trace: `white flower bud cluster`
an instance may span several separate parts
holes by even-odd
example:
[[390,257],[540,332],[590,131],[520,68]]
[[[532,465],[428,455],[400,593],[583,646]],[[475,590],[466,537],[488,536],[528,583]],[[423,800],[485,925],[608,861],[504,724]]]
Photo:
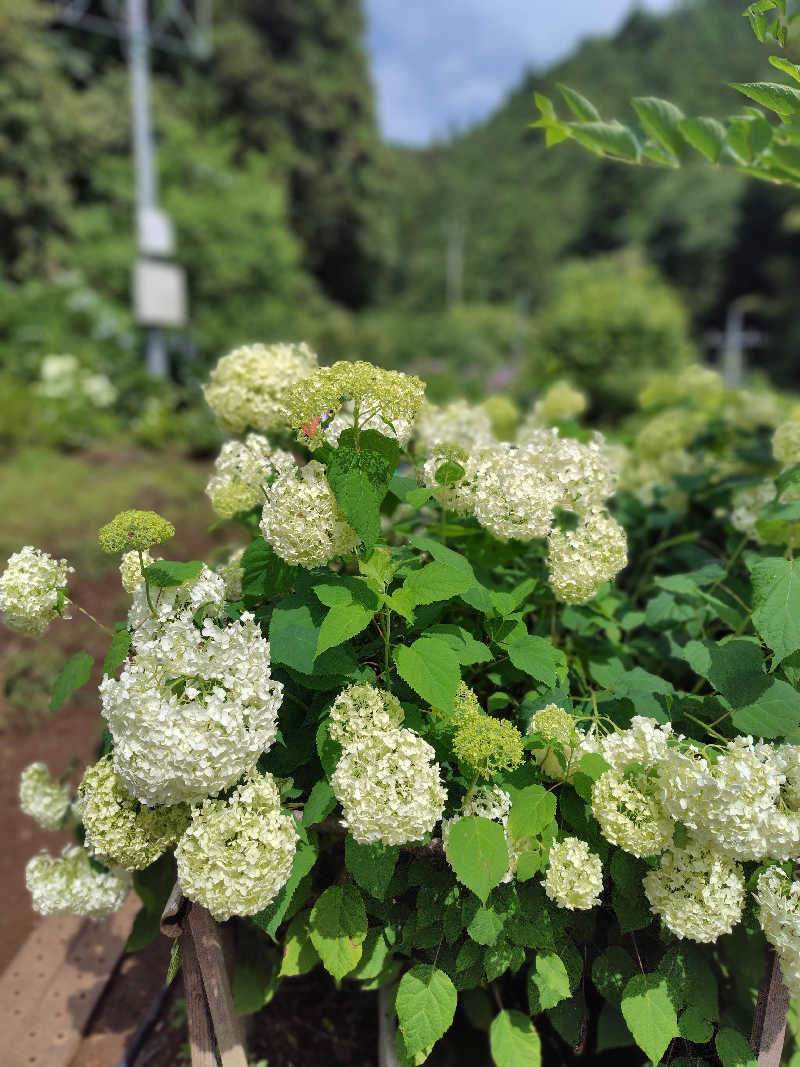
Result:
[[34,819],[43,829],[56,830],[60,828],[71,807],[72,797],[72,790],[68,783],[62,783],[52,777],[46,765],[41,762],[35,762],[26,767],[21,774],[19,786],[20,809]]
[[317,355],[305,344],[277,344],[268,345],[256,344],[237,348],[219,360],[203,389],[206,401],[224,430],[240,434],[249,428],[261,432],[277,431],[286,427],[286,415],[281,396],[287,387],[313,373],[317,367]]
[[75,570],[64,560],[56,560],[47,553],[31,546],[26,546],[9,557],[7,565],[0,578],[0,611],[6,624],[12,629],[22,633],[40,635],[45,631],[52,620],[59,616],[69,618],[69,601],[66,595],[68,575]]
[[564,530],[554,526],[548,537],[550,584],[556,597],[563,602],[579,604],[588,602],[605,582],[610,580],[627,565],[627,542],[625,531],[613,517],[598,508],[585,513],[574,530]]
[[269,647],[251,613],[244,613],[239,620],[223,627],[206,618],[201,631],[193,623],[190,611],[160,626],[151,640],[138,645],[137,654],[117,679],[105,677],[100,687],[102,709],[114,741],[114,766],[128,792],[147,806],[197,802],[234,784],[242,774],[250,770],[275,739],[277,714],[283,697],[283,685],[271,678]]
[[659,867],[646,875],[643,880],[643,888],[653,910],[676,936],[704,943],[716,941],[718,937],[731,931],[741,918],[745,893],[745,882],[741,866],[690,838],[685,847],[670,847],[661,857]]
[[33,909],[43,915],[56,915],[75,914],[98,920],[106,918],[120,908],[132,886],[129,872],[116,870],[102,871],[94,869],[86,850],[78,846],[68,846],[59,858],[43,852],[31,858],[26,867],[26,885],[31,894]]
[[291,453],[282,449],[273,449],[268,439],[259,434],[249,433],[244,441],[232,440],[225,443],[215,462],[215,473],[208,482],[206,490],[216,514],[222,518],[230,518],[240,512],[246,511],[265,502],[267,487],[280,475],[295,468],[295,460]]
[[550,777],[560,781],[571,781],[582,753],[575,751],[580,736],[574,719],[567,711],[554,704],[548,704],[533,715],[530,721],[527,734],[538,733],[546,740],[557,743],[558,751],[550,746],[531,750],[530,755],[541,767],[543,772]]
[[289,564],[311,568],[324,565],[337,556],[351,551],[359,541],[358,536],[339,511],[336,499],[326,479],[324,467],[315,460],[305,465],[282,474],[269,489],[260,524],[262,534],[278,556]]
[[517,848],[507,829],[509,815],[511,808],[511,796],[498,786],[485,786],[475,790],[471,797],[465,796],[460,808],[452,818],[443,820],[441,829],[444,852],[449,862],[449,854],[448,850],[450,834],[454,825],[466,816],[482,817],[499,823],[504,828],[508,852],[508,868],[500,882],[509,883],[515,875],[521,850]]
[[544,886],[546,895],[560,907],[571,910],[588,910],[599,904],[603,885],[602,863],[599,856],[592,852],[586,842],[573,836],[551,844]]
[[345,824],[358,842],[364,844],[379,841],[392,846],[418,840],[431,831],[441,817],[447,795],[442,783],[433,748],[411,729],[401,727],[402,709],[394,698],[369,686],[353,686],[341,693],[331,708],[330,735],[342,742],[342,755],[331,778],[333,791],[342,808]]
[[185,804],[162,808],[146,808],[128,793],[114,769],[111,757],[106,755],[97,763],[87,768],[79,787],[78,811],[86,833],[85,845],[92,855],[129,870],[143,869],[155,861],[168,847],[176,842],[189,824],[189,809]]
[[414,429],[417,446],[424,454],[429,454],[437,444],[454,445],[467,450],[495,443],[489,415],[482,407],[470,405],[466,400],[455,400],[442,407],[427,401],[424,402],[417,417]]
[[785,468],[800,462],[800,421],[790,419],[780,424],[775,431],[772,438],[772,446],[774,458]]
[[176,586],[157,589],[151,587],[151,598],[155,611],[153,615],[148,604],[144,582],[139,583],[134,590],[132,603],[128,615],[128,627],[132,634],[133,645],[136,650],[145,648],[157,639],[165,627],[186,614],[190,618],[199,612],[205,617],[216,618],[222,610],[226,597],[226,584],[223,576],[212,571],[204,564],[201,573],[195,578]]
[[279,790],[271,775],[262,775],[254,771],[225,799],[207,799],[193,809],[190,825],[181,838],[176,849],[178,880],[186,897],[205,906],[216,920],[223,921],[234,915],[254,915],[269,905],[288,880],[292,869],[298,836],[293,817],[281,811]]
[[588,406],[588,398],[586,393],[574,387],[567,381],[561,380],[552,384],[537,401],[533,409],[527,417],[521,428],[521,437],[534,427],[550,426],[560,421],[573,419],[584,413]]
[[767,940],[777,951],[785,984],[793,998],[800,996],[800,882],[793,881],[778,866],[771,866],[759,874],[756,897],[759,907],[759,920]]
[[132,594],[143,582],[143,570],[155,561],[147,550],[143,550],[141,561],[137,550],[131,550],[122,555],[119,567],[122,585],[125,591]]

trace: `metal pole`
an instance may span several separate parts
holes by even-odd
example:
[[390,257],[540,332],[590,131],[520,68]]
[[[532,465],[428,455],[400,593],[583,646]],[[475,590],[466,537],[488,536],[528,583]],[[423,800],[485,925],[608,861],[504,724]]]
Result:
[[[126,25],[129,44],[128,59],[130,74],[136,201],[136,227],[138,236],[142,213],[157,206],[157,183],[150,109],[150,89],[149,32],[147,19],[146,0],[126,0]],[[161,330],[149,326],[146,330],[146,365],[148,373],[155,377],[166,378],[169,372],[165,340]]]

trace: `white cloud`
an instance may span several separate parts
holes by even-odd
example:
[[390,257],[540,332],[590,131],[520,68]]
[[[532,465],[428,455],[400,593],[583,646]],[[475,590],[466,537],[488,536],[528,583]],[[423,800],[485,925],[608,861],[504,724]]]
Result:
[[[490,114],[529,66],[544,66],[567,54],[584,36],[612,32],[634,4],[632,0],[569,0],[565,6],[542,0],[367,0],[369,49],[371,54],[382,128],[388,139],[420,145]],[[676,0],[649,0],[641,6],[661,11],[673,6]]]

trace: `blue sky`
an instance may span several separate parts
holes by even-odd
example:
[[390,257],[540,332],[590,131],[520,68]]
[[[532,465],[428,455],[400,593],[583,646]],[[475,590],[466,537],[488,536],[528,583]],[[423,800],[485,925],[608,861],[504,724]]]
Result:
[[[366,0],[368,19],[368,42],[382,130],[389,140],[420,145],[464,127],[492,112],[528,67],[543,67],[571,51],[582,37],[613,32],[635,4],[630,0],[568,0],[561,4],[546,0]],[[637,6],[656,11],[674,6],[675,0],[640,0]]]

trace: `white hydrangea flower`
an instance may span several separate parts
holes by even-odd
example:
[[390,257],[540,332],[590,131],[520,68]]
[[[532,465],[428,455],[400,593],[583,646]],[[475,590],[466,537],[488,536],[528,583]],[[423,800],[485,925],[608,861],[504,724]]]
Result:
[[636,452],[631,452],[622,466],[620,476],[620,488],[631,493],[646,507],[651,507],[655,503],[657,487],[669,487],[671,491],[659,499],[673,511],[682,512],[685,508],[688,497],[685,491],[674,488],[675,476],[693,474],[701,468],[702,458],[683,449],[676,449],[651,457],[645,457]]
[[128,627],[131,632],[134,649],[142,649],[157,639],[164,627],[186,614],[193,616],[200,611],[204,617],[215,618],[221,613],[226,597],[226,583],[223,575],[213,572],[204,564],[200,574],[178,586],[151,589],[151,598],[155,611],[153,617],[147,600],[145,586],[142,581],[134,590],[132,603],[128,615]]
[[637,763],[645,770],[649,770],[661,764],[669,750],[669,741],[672,736],[672,728],[670,724],[658,724],[655,719],[638,715],[633,717],[629,728],[604,735],[598,739],[597,750],[613,769],[622,772],[632,763]]
[[683,823],[699,843],[729,858],[743,861],[793,858],[800,854],[800,820],[795,812],[787,811],[781,803],[781,792],[786,776],[772,746],[764,743],[754,744],[752,737],[737,737],[729,743],[716,762],[712,763],[696,749],[669,750],[660,769],[656,785],[664,808],[675,820]]
[[563,530],[554,526],[548,537],[550,581],[551,588],[558,599],[567,603],[586,603],[593,597],[604,582],[611,580],[627,565],[627,541],[624,529],[608,514],[598,509],[585,513],[575,530]]
[[336,556],[352,551],[360,539],[339,511],[335,497],[326,479],[324,467],[315,460],[282,475],[270,486],[260,525],[262,534],[278,556],[289,564],[302,566],[309,569],[326,564]]
[[531,750],[530,755],[541,767],[545,774],[560,781],[571,781],[579,762],[579,756],[576,749],[580,742],[581,735],[572,716],[564,709],[554,704],[548,704],[533,715],[526,732],[541,734],[544,738],[558,743],[561,756],[566,763],[566,768],[553,747],[547,747]]
[[482,407],[471,405],[465,400],[455,400],[442,407],[427,401],[424,402],[417,417],[414,429],[419,448],[425,453],[431,452],[436,445],[444,443],[457,446],[468,450],[490,444],[495,442],[488,413]]
[[652,781],[644,774],[637,774],[626,778],[622,772],[613,769],[603,773],[592,785],[592,810],[605,839],[635,856],[644,857],[661,853],[672,841],[674,824],[670,817],[665,813],[652,785]]
[[232,602],[240,600],[243,594],[242,584],[244,573],[241,561],[245,551],[244,545],[230,554],[226,562],[220,565],[217,572],[223,579],[225,583],[225,599]]
[[789,878],[779,867],[771,866],[759,875],[756,896],[759,907],[759,920],[766,938],[778,953],[784,980],[793,998],[800,996],[800,883]]
[[176,847],[178,880],[186,897],[205,906],[218,921],[225,921],[233,915],[253,915],[267,907],[288,880],[292,869],[298,836],[293,817],[281,811],[279,790],[271,775],[263,775],[251,773],[226,799],[207,799],[193,809],[191,823]]
[[64,559],[56,560],[47,553],[32,546],[26,546],[9,557],[7,565],[0,578],[0,612],[9,628],[25,634],[39,635],[45,631],[52,620],[59,616],[69,618],[69,601],[66,595],[68,575],[75,570]]
[[661,856],[659,868],[646,874],[643,880],[644,890],[652,909],[676,936],[704,943],[716,941],[718,937],[731,931],[741,918],[745,894],[745,883],[741,866],[691,839],[684,847],[671,847]]
[[588,397],[586,393],[574,387],[565,379],[552,383],[538,400],[523,424],[519,440],[523,440],[528,431],[537,427],[548,426],[560,421],[575,418],[583,413],[588,407]]
[[571,438],[561,438],[557,429],[532,428],[519,439],[519,455],[522,462],[547,475],[559,490],[559,506],[582,515],[600,507],[616,492],[620,466],[618,459],[601,434],[595,433],[587,444]]
[[732,497],[732,509],[730,517],[731,525],[741,533],[745,533],[758,543],[764,543],[755,528],[762,509],[776,497],[776,489],[773,481],[766,480],[755,486],[751,486],[737,490]]
[[448,850],[450,834],[454,825],[466,816],[482,817],[499,823],[504,828],[508,852],[508,868],[501,881],[508,884],[515,875],[522,849],[515,846],[515,842],[507,830],[509,814],[511,809],[511,796],[498,786],[485,786],[475,790],[471,797],[465,797],[458,811],[452,818],[443,820],[441,830],[444,851],[449,863],[449,854]]
[[100,687],[102,709],[114,741],[114,766],[128,792],[148,806],[196,802],[233,784],[252,767],[273,742],[284,687],[270,676],[270,649],[251,613],[244,613],[237,621],[222,627],[207,619],[200,631],[188,613],[163,625],[152,640],[144,644],[117,679],[105,677]]
[[222,427],[229,432],[240,433],[249,428],[261,432],[277,431],[286,427],[286,415],[281,396],[287,387],[312,374],[317,368],[317,355],[305,344],[276,343],[268,346],[257,344],[239,347],[221,358],[211,373],[208,383],[203,388],[206,401]]
[[544,887],[546,895],[560,907],[572,910],[588,910],[599,904],[603,885],[602,863],[598,855],[592,852],[585,841],[572,837],[568,837],[551,845]]
[[344,745],[350,744],[366,733],[379,733],[399,727],[403,721],[404,713],[399,701],[395,696],[387,691],[378,689],[368,684],[349,686],[338,695],[331,707],[329,721],[329,733],[332,738]]
[[[411,419],[403,417],[395,418],[389,426],[379,411],[359,421],[359,431],[376,430],[384,436],[397,440],[401,448],[405,448],[414,429],[414,423]],[[354,410],[352,402],[347,402],[342,407],[331,419],[324,424],[323,435],[328,444],[337,448],[341,432],[354,426]]]
[[55,399],[62,399],[70,395],[75,389],[80,371],[80,363],[76,356],[69,354],[47,354],[42,360],[40,367],[40,381],[38,387],[39,392],[43,395]]
[[785,468],[793,465],[800,461],[800,421],[789,419],[778,426],[772,437],[772,448],[774,457]]
[[440,818],[447,796],[440,779],[440,771],[433,748],[411,729],[394,728],[364,734],[345,746],[331,780],[333,791],[342,807],[345,824],[358,842],[363,844],[379,841],[392,846],[418,840],[433,829]]
[[171,845],[177,841],[189,824],[189,808],[183,804],[170,807],[154,808],[144,807],[128,793],[114,768],[111,756],[107,756],[86,769],[79,788],[79,812],[86,834],[85,845],[91,854],[128,870],[138,870],[149,866]]
[[142,561],[140,561],[138,550],[131,550],[122,555],[119,567],[122,585],[126,592],[132,593],[143,583],[142,562],[145,568],[156,561],[146,549],[142,553]]
[[239,512],[246,511],[265,502],[267,487],[280,475],[295,468],[295,460],[291,453],[282,449],[274,449],[263,435],[249,433],[244,441],[232,440],[225,443],[215,461],[215,472],[205,488],[216,514],[223,518],[230,518]]
[[87,374],[82,378],[81,385],[82,391],[94,406],[100,408],[107,408],[113,405],[117,398],[118,394],[117,390],[106,375],[101,373]]
[[26,885],[31,894],[33,909],[43,915],[57,915],[74,914],[98,920],[106,918],[120,908],[131,887],[130,873],[117,870],[99,871],[94,868],[85,849],[78,846],[68,846],[59,858],[43,852],[31,858],[26,867]]
[[35,819],[40,826],[47,830],[56,830],[60,828],[71,807],[72,797],[72,790],[68,783],[62,783],[51,776],[47,767],[43,762],[34,762],[25,768],[20,776],[19,791],[20,807],[23,812]]
[[678,452],[687,447],[704,427],[707,420],[702,414],[682,408],[676,408],[661,412],[649,420],[638,433],[636,440],[636,450],[639,455],[647,459],[655,459],[667,453]]

